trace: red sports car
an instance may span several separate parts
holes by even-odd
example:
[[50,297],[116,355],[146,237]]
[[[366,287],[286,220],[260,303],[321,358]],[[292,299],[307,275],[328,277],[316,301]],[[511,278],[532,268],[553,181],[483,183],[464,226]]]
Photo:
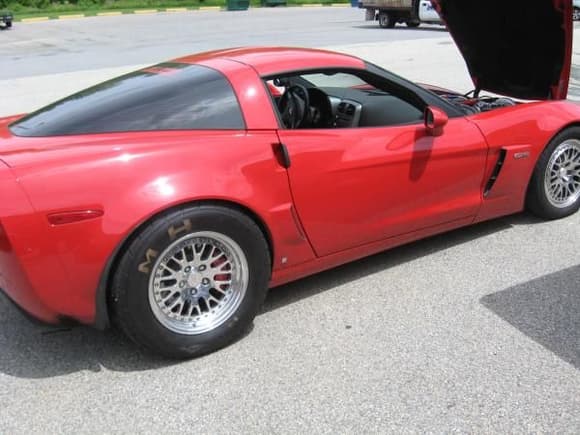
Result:
[[[449,91],[417,85],[352,56],[316,50],[277,48],[231,49],[195,55],[152,66],[87,89],[33,113],[0,119],[0,286],[12,300],[33,316],[53,324],[67,318],[102,328],[114,323],[141,345],[171,357],[193,357],[223,347],[247,330],[265,297],[267,289],[367,255],[431,235],[527,209],[546,220],[568,216],[580,208],[580,106],[566,102],[572,43],[572,14],[570,1],[544,0],[527,3],[523,9],[516,2],[443,0],[435,2],[465,57],[476,87],[468,96]],[[482,96],[486,90],[506,97]],[[518,102],[511,98],[550,101]]]

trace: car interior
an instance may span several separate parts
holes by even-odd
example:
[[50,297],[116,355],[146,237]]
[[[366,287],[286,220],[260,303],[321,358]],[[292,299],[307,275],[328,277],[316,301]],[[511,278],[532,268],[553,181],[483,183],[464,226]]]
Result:
[[388,83],[377,78],[362,77],[352,72],[330,71],[298,73],[266,78],[266,84],[278,113],[281,125],[288,129],[311,129],[356,128],[390,126],[421,123],[423,119],[423,107],[419,101],[410,102],[410,98],[397,95],[396,89],[389,89]]

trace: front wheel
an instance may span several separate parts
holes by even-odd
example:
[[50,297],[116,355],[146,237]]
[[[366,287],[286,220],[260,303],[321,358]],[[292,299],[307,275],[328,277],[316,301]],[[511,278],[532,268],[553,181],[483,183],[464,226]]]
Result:
[[379,26],[382,28],[394,28],[396,23],[396,17],[392,14],[385,12],[380,12],[379,15]]
[[157,353],[174,358],[187,358],[203,355],[223,347],[242,335],[250,326],[265,297],[271,269],[268,245],[259,227],[246,215],[232,209],[210,205],[200,205],[172,213],[149,224],[133,242],[121,259],[114,278],[112,292],[112,307],[115,321],[125,333],[137,343]]
[[540,157],[533,174],[527,197],[527,204],[529,209],[538,216],[547,219],[557,219],[571,215],[580,209],[580,127],[576,127],[565,130],[555,137],[548,145]]

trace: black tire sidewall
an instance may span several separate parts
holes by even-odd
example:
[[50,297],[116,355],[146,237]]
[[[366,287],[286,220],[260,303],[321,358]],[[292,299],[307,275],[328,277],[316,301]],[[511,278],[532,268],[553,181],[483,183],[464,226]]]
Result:
[[393,14],[382,12],[383,13],[379,13],[379,26],[382,28],[394,28],[395,24],[394,18]]
[[566,217],[572,215],[580,209],[580,197],[576,202],[565,208],[559,208],[552,205],[548,199],[544,186],[545,176],[547,166],[557,147],[567,140],[573,139],[580,140],[580,127],[570,127],[554,137],[543,151],[535,167],[528,192],[526,200],[527,207],[536,215],[545,219],[557,219]]
[[[170,357],[190,357],[202,355],[225,346],[240,336],[249,328],[265,297],[271,270],[268,246],[259,228],[249,217],[237,211],[221,207],[211,206],[200,206],[172,213],[151,223],[133,242],[119,264],[113,285],[113,302],[116,321],[130,338],[152,350]],[[249,269],[248,283],[245,295],[239,306],[229,319],[212,331],[196,335],[178,334],[164,327],[154,315],[149,303],[149,279],[154,272],[153,267],[158,258],[153,258],[153,253],[160,255],[172,242],[188,234],[202,231],[210,231],[224,234],[236,242],[245,254]]]

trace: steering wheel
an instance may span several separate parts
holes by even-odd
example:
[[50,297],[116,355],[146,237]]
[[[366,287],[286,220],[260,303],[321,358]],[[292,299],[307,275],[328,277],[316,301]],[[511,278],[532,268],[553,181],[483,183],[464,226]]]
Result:
[[283,123],[287,128],[294,129],[298,128],[306,123],[309,116],[310,98],[307,88],[301,85],[295,84],[288,87],[280,99],[278,105]]

